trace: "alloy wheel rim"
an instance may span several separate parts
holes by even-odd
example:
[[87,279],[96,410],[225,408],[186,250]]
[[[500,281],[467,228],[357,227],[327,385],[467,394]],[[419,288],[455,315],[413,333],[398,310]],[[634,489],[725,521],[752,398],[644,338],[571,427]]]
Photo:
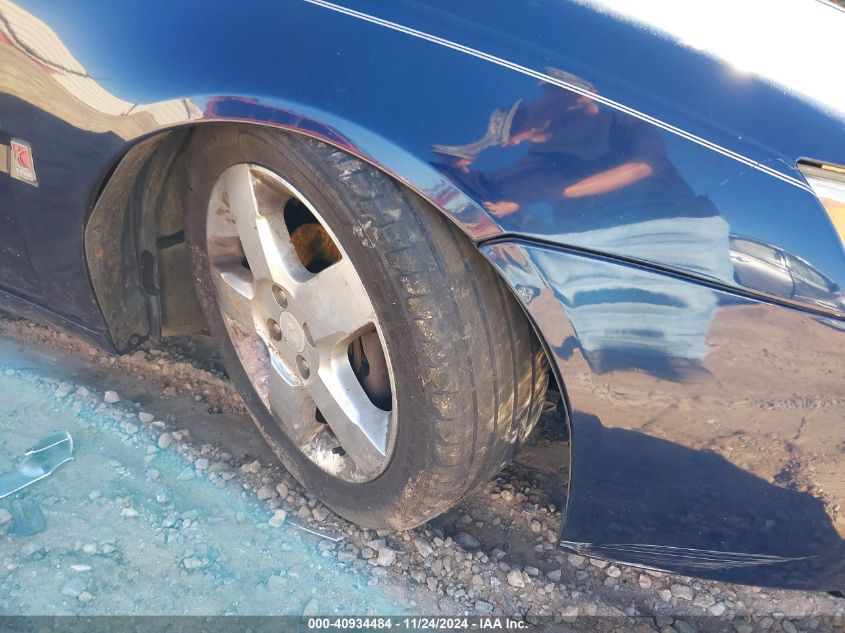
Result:
[[324,471],[340,479],[357,484],[373,480],[386,469],[395,447],[397,423],[393,374],[379,321],[358,273],[317,209],[280,175],[258,165],[243,163],[228,168],[216,180],[208,206],[207,225],[208,262],[218,305],[229,336],[249,380],[272,417],[298,449]]

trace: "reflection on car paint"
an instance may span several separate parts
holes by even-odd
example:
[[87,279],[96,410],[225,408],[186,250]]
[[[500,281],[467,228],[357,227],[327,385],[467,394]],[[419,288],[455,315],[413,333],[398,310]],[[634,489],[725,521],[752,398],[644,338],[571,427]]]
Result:
[[[734,274],[729,222],[722,210],[731,211],[735,201],[723,193],[751,181],[740,172],[697,194],[669,158],[667,147],[657,127],[632,117],[626,117],[587,97],[543,83],[537,100],[518,101],[506,109],[497,109],[490,115],[484,137],[461,146],[433,145],[433,152],[443,157],[444,169],[465,189],[476,191],[484,198],[483,206],[508,232],[656,264],[717,281],[843,314],[833,281],[807,294],[770,283],[748,272]],[[596,89],[582,80],[552,67],[547,72],[592,92]],[[809,192],[786,185],[787,196],[807,198]]]
[[819,318],[785,307],[769,305],[661,273],[569,251],[522,242],[494,242],[481,250],[516,290],[551,347],[571,408],[571,489],[562,546],[573,551],[715,579],[793,587],[845,586],[845,518],[841,510],[845,497],[841,431],[845,405],[841,390],[845,360],[840,331],[825,326]]
[[774,296],[789,298],[801,303],[814,304],[827,307],[836,312],[845,313],[845,293],[832,281],[806,261],[777,247],[753,238],[732,235],[730,239],[731,253],[735,279],[740,286],[755,288]]

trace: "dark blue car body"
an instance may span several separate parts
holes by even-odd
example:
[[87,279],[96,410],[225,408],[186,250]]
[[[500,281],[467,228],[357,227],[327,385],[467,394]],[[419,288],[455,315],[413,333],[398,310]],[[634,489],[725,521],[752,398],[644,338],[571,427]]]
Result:
[[[810,55],[814,25],[845,33],[845,12],[815,0],[781,9],[782,23],[741,24],[716,38],[693,27],[711,9],[705,2],[682,7],[689,19],[660,20],[619,3],[490,0],[486,2],[336,0],[284,0],[276,2],[18,2],[0,4],[0,144],[20,138],[31,146],[37,184],[0,174],[0,303],[10,309],[66,328],[120,353],[158,332],[138,244],[117,254],[121,267],[112,267],[105,232],[113,193],[136,183],[149,150],[194,126],[233,123],[269,126],[320,138],[379,167],[419,193],[458,225],[515,291],[546,348],[565,397],[571,442],[571,477],[561,548],[593,556],[719,580],[790,588],[843,589],[845,580],[845,249],[829,216],[797,167],[803,158],[845,166],[845,100],[824,81],[842,83],[833,58]],[[819,80],[791,85],[781,56],[806,54],[805,71]],[[135,235],[136,218],[109,239],[115,244]],[[769,248],[777,261],[748,253]],[[786,31],[791,15],[807,22]],[[750,41],[731,48],[744,28]],[[732,60],[731,50],[757,53]]]

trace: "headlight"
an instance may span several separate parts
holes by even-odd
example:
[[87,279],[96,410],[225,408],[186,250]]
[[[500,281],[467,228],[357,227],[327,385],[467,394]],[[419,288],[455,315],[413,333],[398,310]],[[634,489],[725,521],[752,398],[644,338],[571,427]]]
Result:
[[845,246],[845,168],[821,163],[816,164],[800,163],[799,167],[830,217],[833,224],[844,246]]

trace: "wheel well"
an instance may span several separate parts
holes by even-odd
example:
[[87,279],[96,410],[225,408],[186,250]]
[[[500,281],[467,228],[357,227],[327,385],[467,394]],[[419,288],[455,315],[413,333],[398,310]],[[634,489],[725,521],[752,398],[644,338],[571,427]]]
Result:
[[185,170],[180,161],[181,151],[193,132],[193,128],[179,128],[144,139],[135,145],[123,156],[105,186],[86,224],[84,239],[86,259],[97,299],[108,325],[110,338],[116,350],[121,353],[131,350],[147,338],[193,333],[206,327],[195,297],[182,234],[182,190],[185,185]]
[[[244,125],[239,123],[215,122],[173,129],[142,140],[131,148],[120,161],[103,190],[86,225],[85,248],[89,269],[99,303],[108,324],[111,337],[117,352],[129,351],[145,339],[197,333],[207,327],[194,292],[194,285],[188,262],[183,233],[183,192],[187,184],[187,166],[182,159],[184,147],[199,127],[213,125]],[[551,369],[551,381],[565,403],[566,395],[547,347],[532,323]],[[517,297],[526,319],[530,319]],[[450,223],[455,221],[444,213]]]

